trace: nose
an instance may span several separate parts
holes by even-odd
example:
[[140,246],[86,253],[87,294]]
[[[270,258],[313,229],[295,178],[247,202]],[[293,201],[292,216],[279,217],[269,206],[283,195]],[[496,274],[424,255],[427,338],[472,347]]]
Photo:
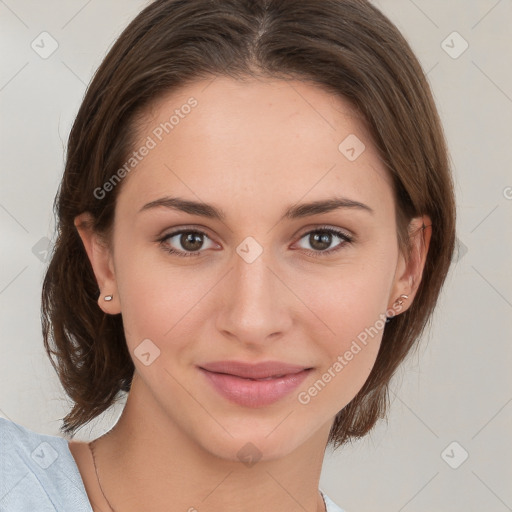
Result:
[[233,267],[227,275],[218,291],[218,302],[217,329],[225,336],[236,340],[243,344],[255,346],[274,341],[287,332],[292,324],[291,301],[293,296],[283,283],[278,273],[264,251],[255,261],[249,263],[235,253],[233,257]]

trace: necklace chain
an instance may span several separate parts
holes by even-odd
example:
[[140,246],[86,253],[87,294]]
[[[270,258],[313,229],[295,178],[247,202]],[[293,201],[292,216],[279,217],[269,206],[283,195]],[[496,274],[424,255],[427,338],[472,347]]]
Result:
[[100,490],[105,500],[109,506],[112,512],[116,512],[106,496],[104,491],[102,487],[98,472],[95,456],[94,450],[94,446],[93,446],[96,440],[93,441],[88,443],[88,445],[92,455],[94,467],[96,475]]

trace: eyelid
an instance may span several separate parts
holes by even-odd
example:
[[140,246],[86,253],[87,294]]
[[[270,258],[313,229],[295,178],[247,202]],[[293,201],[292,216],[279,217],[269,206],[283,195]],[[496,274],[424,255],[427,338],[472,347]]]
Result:
[[326,224],[320,225],[316,224],[314,225],[309,225],[300,229],[297,235],[294,235],[298,238],[302,238],[305,235],[315,231],[330,230],[335,231],[341,233],[348,238],[353,239],[355,238],[355,235],[350,231],[344,228],[337,226]]
[[186,227],[182,227],[164,234],[160,238],[159,236],[159,241],[165,241],[178,235],[185,233],[194,233],[202,235],[216,245],[221,245],[215,241],[213,237],[208,234],[208,232],[203,230],[204,229]]
[[[177,234],[183,231],[197,231],[207,236],[213,240],[209,233],[209,228],[199,224],[190,225],[183,225],[173,228],[167,228],[161,231],[162,232],[155,237],[159,240],[167,237],[171,235]],[[321,225],[313,224],[301,228],[292,238],[300,238],[312,231],[322,230],[323,229],[339,231],[352,240],[355,240],[355,235],[349,230],[337,226],[326,224]]]
[[202,233],[212,239],[209,233],[210,229],[205,226],[198,224],[192,224],[190,225],[181,225],[171,228],[166,228],[159,233],[156,238],[159,239],[165,238],[185,231],[191,231],[198,232]]

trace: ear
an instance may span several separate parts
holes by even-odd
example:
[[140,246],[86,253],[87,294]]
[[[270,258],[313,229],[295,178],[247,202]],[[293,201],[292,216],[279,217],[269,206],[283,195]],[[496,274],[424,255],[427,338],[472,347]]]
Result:
[[[429,248],[432,231],[432,222],[428,215],[412,218],[408,229],[409,237],[409,251],[404,254],[401,250],[399,257],[395,273],[395,277],[389,299],[388,309],[394,310],[397,314],[405,311],[411,306],[420,284]],[[400,300],[400,295],[406,295],[407,299]]]
[[[112,251],[106,242],[93,228],[93,217],[89,212],[85,212],[74,218],[74,224],[82,241],[93,270],[100,291],[100,295],[98,299],[98,305],[105,313],[112,314],[117,314],[121,312],[119,299],[114,269]],[[104,296],[112,295],[112,300],[106,301]]]

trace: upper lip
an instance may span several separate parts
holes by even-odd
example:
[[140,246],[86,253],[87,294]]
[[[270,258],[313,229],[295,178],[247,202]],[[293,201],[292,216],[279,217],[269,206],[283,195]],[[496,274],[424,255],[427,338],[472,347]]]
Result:
[[276,377],[298,373],[311,367],[284,363],[277,361],[268,361],[257,363],[250,363],[239,361],[218,361],[200,365],[201,368],[210,372],[227,374],[243,378],[262,379],[272,377]]

